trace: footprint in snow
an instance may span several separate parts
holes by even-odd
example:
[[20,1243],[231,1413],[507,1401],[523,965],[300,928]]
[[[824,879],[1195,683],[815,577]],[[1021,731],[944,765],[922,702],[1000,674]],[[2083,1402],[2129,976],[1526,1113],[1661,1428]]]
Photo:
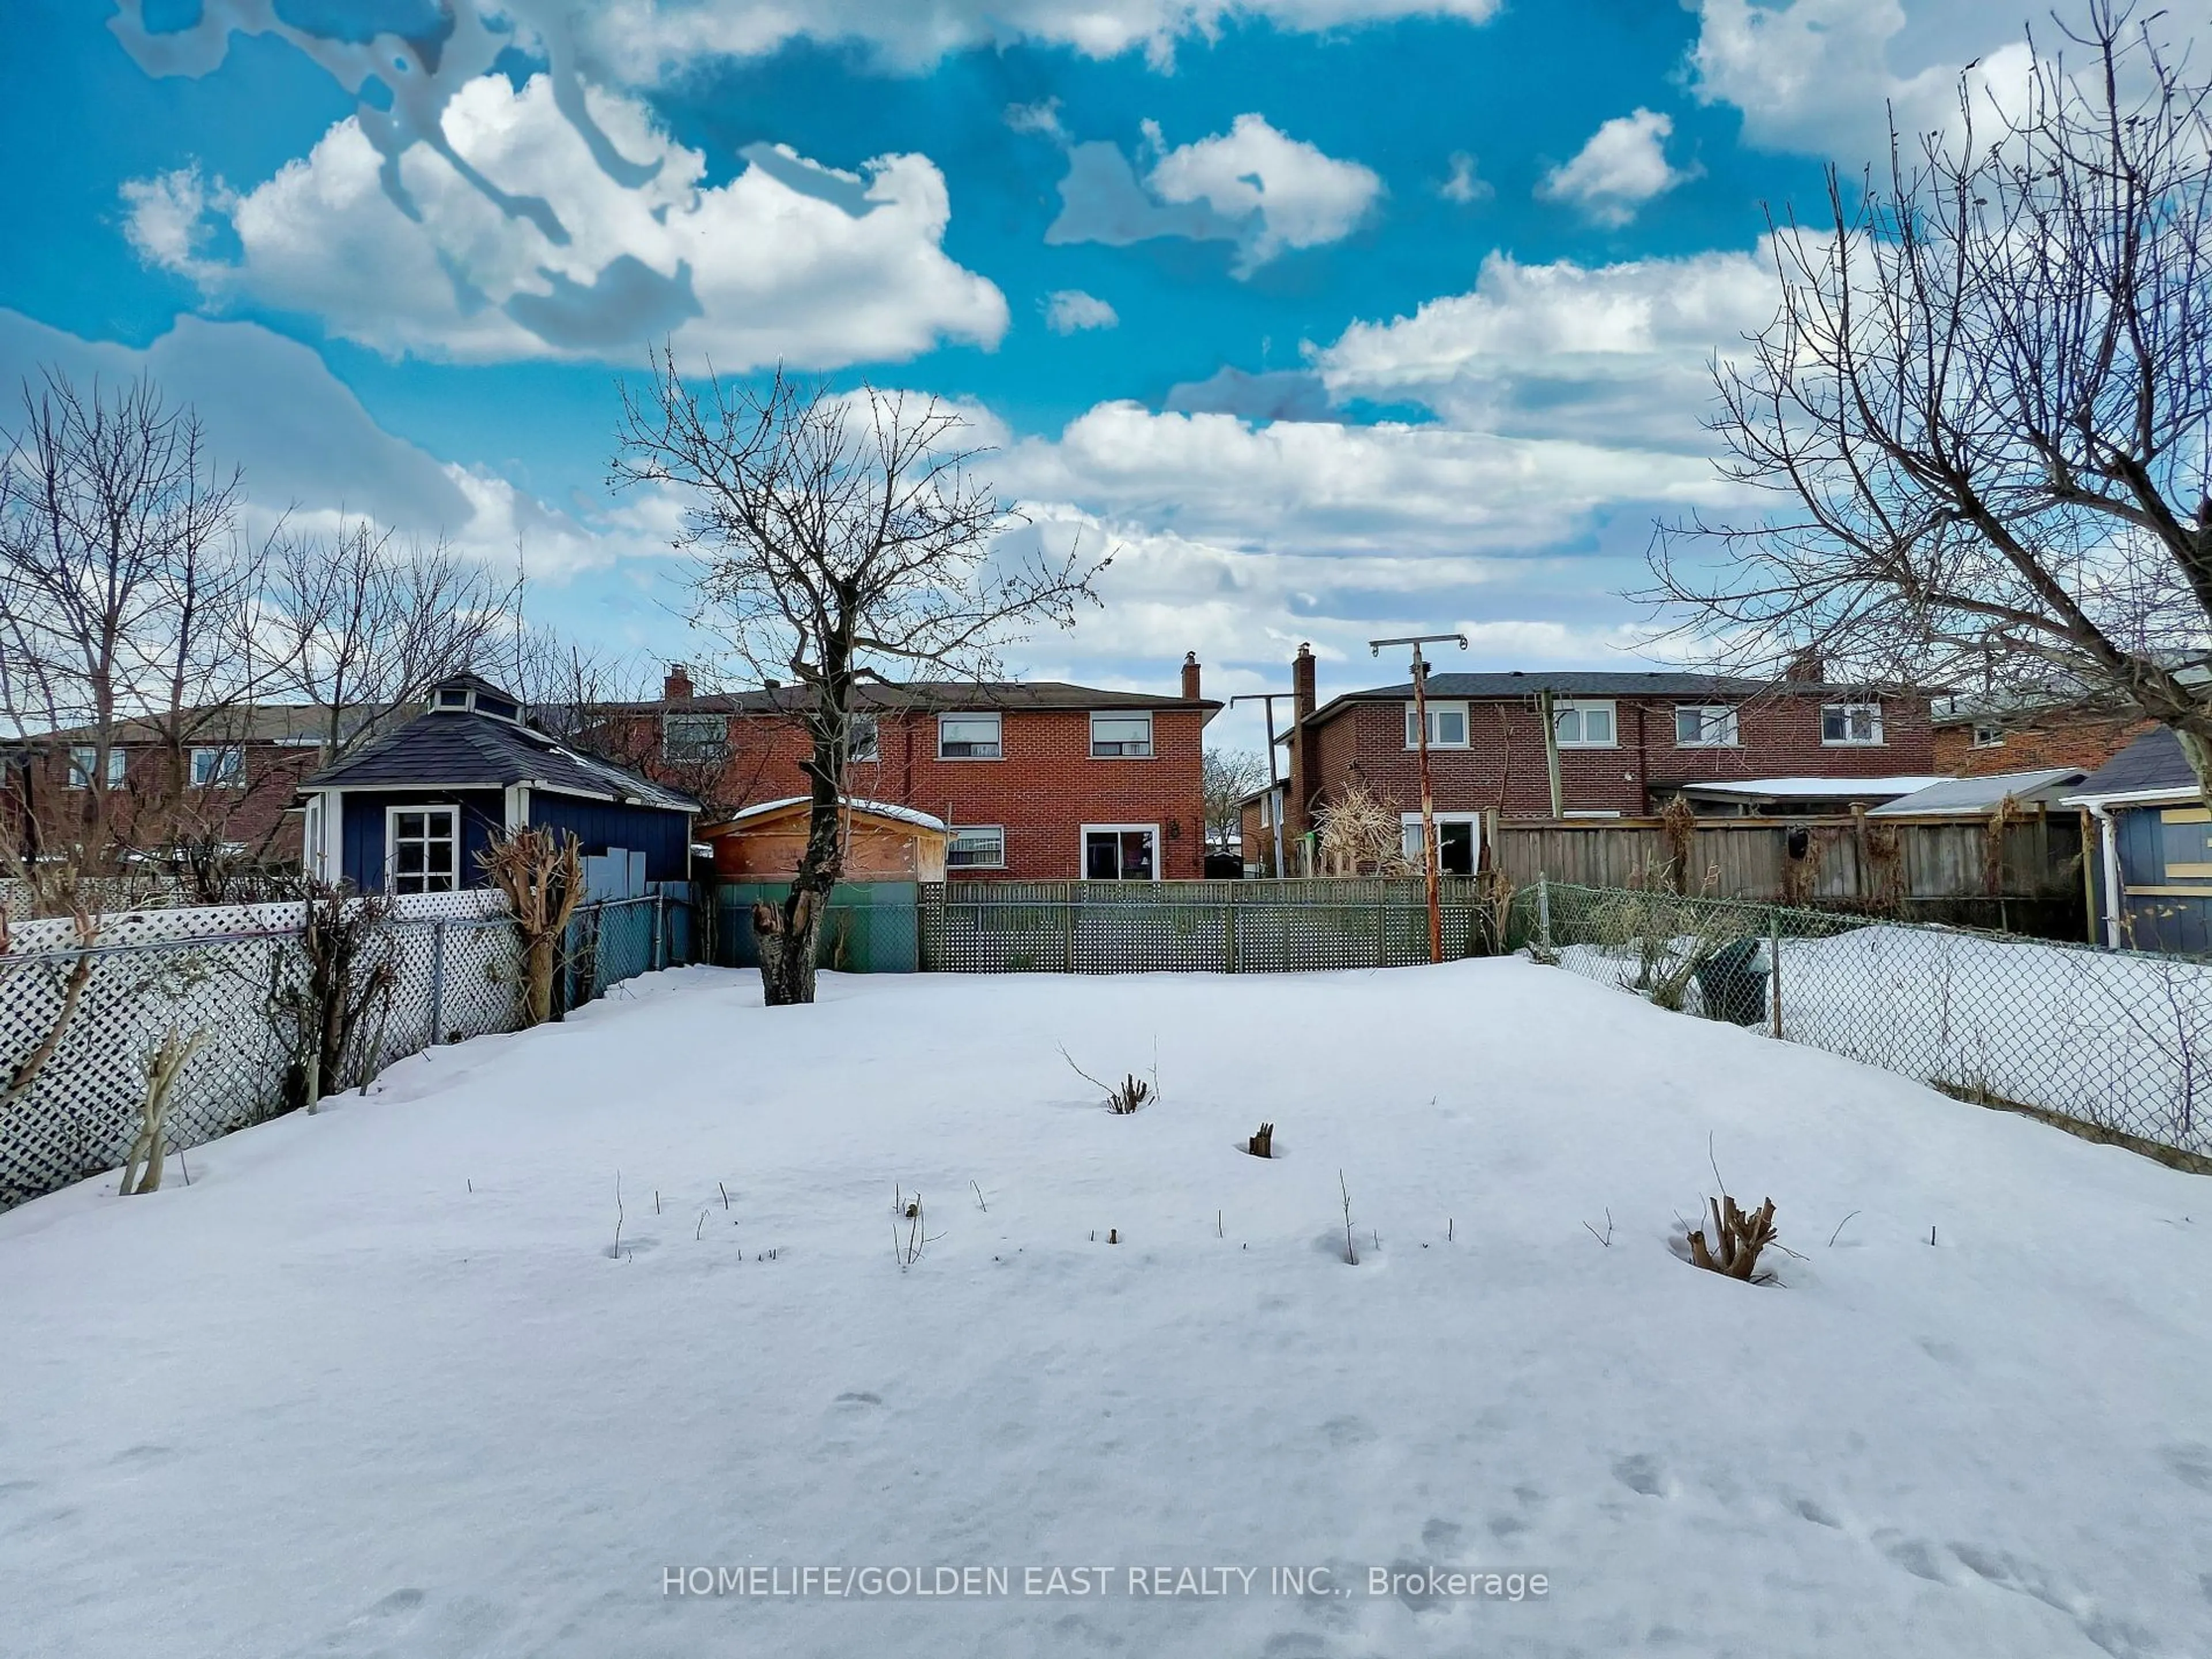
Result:
[[1648,1497],[1661,1498],[1669,1495],[1671,1484],[1660,1461],[1651,1455],[1639,1454],[1618,1459],[1612,1467],[1614,1477],[1632,1491]]
[[1840,1530],[1844,1525],[1842,1520],[1827,1508],[1814,1499],[1801,1498],[1790,1501],[1790,1506],[1792,1511],[1804,1520],[1823,1527]]
[[366,1656],[397,1656],[406,1650],[401,1641],[427,1599],[423,1590],[410,1587],[392,1591],[350,1620],[326,1639],[322,1650],[326,1653]]
[[1327,1420],[1322,1426],[1322,1432],[1332,1446],[1342,1448],[1367,1443],[1376,1439],[1376,1431],[1364,1420],[1354,1416],[1340,1416]]
[[2212,1494],[2212,1447],[2193,1443],[2185,1443],[2164,1448],[2161,1455],[2170,1472],[2185,1484],[2200,1492]]

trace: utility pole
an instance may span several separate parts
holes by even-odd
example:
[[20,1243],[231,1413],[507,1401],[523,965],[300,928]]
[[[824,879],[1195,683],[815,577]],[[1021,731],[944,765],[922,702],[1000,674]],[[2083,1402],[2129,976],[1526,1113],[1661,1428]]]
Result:
[[1440,858],[1435,830],[1425,696],[1427,666],[1421,648],[1425,643],[1454,641],[1464,653],[1469,644],[1463,632],[1370,641],[1371,654],[1379,657],[1381,648],[1388,645],[1411,645],[1421,804],[1420,818],[1429,928],[1430,961],[1437,964],[1443,961],[1439,885]]
[[1279,793],[1275,732],[1273,713],[1273,701],[1294,697],[1293,691],[1261,694],[1247,694],[1231,696],[1231,707],[1248,701],[1260,701],[1264,704],[1267,726],[1267,750],[1270,779],[1269,812],[1273,821],[1273,876],[1279,879],[1286,875],[1283,833],[1284,808],[1287,803]]
[[1563,790],[1553,691],[1547,688],[1538,693],[1538,708],[1543,730],[1551,816],[1555,821],[1564,817]]

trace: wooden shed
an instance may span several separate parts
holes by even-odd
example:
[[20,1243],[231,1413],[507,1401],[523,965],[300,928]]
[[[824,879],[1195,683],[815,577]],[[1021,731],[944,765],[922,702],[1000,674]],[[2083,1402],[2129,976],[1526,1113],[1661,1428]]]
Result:
[[[944,880],[951,830],[941,819],[909,807],[864,800],[849,800],[842,807],[846,848],[843,882]],[[713,847],[714,872],[726,879],[742,881],[787,879],[795,875],[807,836],[811,802],[807,797],[793,797],[753,805],[698,831],[701,839]]]

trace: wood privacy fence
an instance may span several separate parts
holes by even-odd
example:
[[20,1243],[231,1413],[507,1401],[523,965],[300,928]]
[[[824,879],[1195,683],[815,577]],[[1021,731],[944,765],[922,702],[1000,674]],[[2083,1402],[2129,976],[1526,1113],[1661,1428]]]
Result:
[[[1429,960],[1425,889],[1419,878],[1358,878],[1270,881],[1048,882],[967,881],[923,884],[919,890],[920,963],[924,971],[988,972],[1280,971],[1411,965]],[[1444,954],[1447,959],[1491,953],[1492,917],[1475,879],[1449,877],[1441,885]]]
[[1997,823],[1988,818],[1705,819],[1690,830],[1686,857],[1662,820],[1502,822],[1492,830],[1495,865],[1516,887],[1532,886],[1540,878],[1595,889],[1649,885],[1659,872],[1683,871],[1686,890],[1717,897],[1857,911],[2075,940],[2087,938],[2081,819],[2073,811],[2033,811]]

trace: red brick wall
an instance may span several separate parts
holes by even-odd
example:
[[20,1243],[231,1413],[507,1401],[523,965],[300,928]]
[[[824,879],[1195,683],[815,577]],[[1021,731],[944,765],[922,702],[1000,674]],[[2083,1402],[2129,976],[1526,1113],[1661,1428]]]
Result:
[[[1932,773],[1935,752],[1924,699],[1882,699],[1884,742],[1875,746],[1826,745],[1820,742],[1821,698],[1776,697],[1738,706],[1739,745],[1729,748],[1677,748],[1674,740],[1674,699],[1615,700],[1617,745],[1601,749],[1562,748],[1560,754],[1563,803],[1567,811],[1609,811],[1633,816],[1656,811],[1652,787],[1691,781],[1797,775],[1861,777]],[[1501,807],[1507,817],[1547,817],[1550,805],[1541,722],[1535,708],[1516,702],[1475,702],[1469,706],[1469,748],[1430,751],[1436,809],[1462,811]],[[1342,787],[1355,761],[1370,789],[1410,811],[1419,805],[1418,755],[1405,746],[1404,705],[1395,702],[1352,703],[1321,729],[1316,744],[1320,785],[1330,792]]]
[[[219,841],[240,845],[265,864],[296,866],[301,858],[301,815],[291,811],[300,783],[320,766],[318,748],[263,744],[246,744],[241,786],[171,788],[173,771],[168,753],[146,745],[124,745],[125,776],[110,793],[111,816],[120,839],[131,845],[152,848],[175,839],[211,834]],[[68,787],[70,771],[65,751],[33,761],[31,792],[43,836],[58,843],[81,836],[94,809],[93,791]]]
[[2156,722],[2062,711],[2038,717],[2021,726],[2007,728],[2002,744],[1978,749],[1972,745],[1973,722],[1947,723],[1935,731],[1936,770],[1956,776],[1984,776],[2002,773],[2058,768],[2099,769],[2154,726]]
[[[878,718],[878,761],[853,763],[846,783],[850,795],[924,810],[956,827],[999,825],[1006,830],[1006,869],[961,868],[960,878],[1071,879],[1081,874],[1081,825],[1157,824],[1162,877],[1197,879],[1203,874],[1202,710],[1153,710],[1153,756],[1146,758],[1091,758],[1088,712],[1008,710],[1002,714],[1001,760],[939,759],[935,714],[886,714]],[[808,741],[795,724],[780,720],[739,716],[730,721],[730,751],[715,787],[716,805],[729,808],[810,793],[800,765]],[[675,769],[652,768],[676,782]]]

